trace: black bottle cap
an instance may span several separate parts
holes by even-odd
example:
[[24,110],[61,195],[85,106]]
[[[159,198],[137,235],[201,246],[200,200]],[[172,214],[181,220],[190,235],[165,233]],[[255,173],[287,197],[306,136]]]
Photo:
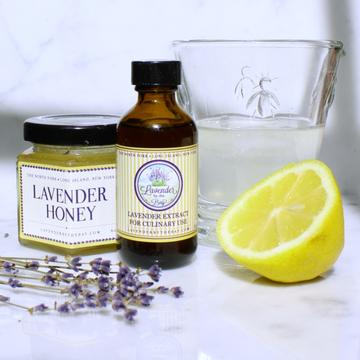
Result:
[[132,61],[132,84],[139,86],[178,86],[181,82],[181,61]]
[[37,144],[67,146],[90,146],[113,145],[116,143],[116,129],[119,117],[111,115],[83,114],[75,115],[54,115],[34,117],[26,120],[24,123],[24,140]]

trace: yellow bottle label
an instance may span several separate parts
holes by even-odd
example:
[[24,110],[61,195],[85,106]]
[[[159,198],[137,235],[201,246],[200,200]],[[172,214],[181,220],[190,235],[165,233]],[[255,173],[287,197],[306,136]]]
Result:
[[19,161],[17,165],[18,175],[19,215],[19,234],[21,238],[36,243],[55,245],[66,249],[87,248],[94,246],[108,244],[116,244],[116,210],[115,201],[116,183],[115,179],[116,173],[115,164],[109,164],[94,166],[66,167],[47,165],[30,162]]
[[170,148],[137,148],[121,146],[117,146],[117,219],[118,235],[126,239],[147,242],[172,242],[184,240],[197,234],[197,225],[198,151],[197,145],[187,146],[188,147]]

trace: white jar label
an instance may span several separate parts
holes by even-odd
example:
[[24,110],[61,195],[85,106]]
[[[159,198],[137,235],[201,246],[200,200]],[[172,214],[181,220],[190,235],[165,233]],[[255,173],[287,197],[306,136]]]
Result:
[[196,144],[188,147],[170,148],[137,148],[121,146],[117,146],[117,167],[118,171],[117,182],[117,200],[118,208],[117,217],[118,235],[127,239],[146,242],[169,242],[183,240],[197,234],[197,173],[198,149]]
[[114,164],[95,166],[86,166],[69,168],[22,162],[18,162],[19,208],[19,217],[20,237],[27,240],[59,246],[75,248],[89,247],[100,244],[108,244],[116,242],[116,207],[115,203],[116,195],[116,172]]

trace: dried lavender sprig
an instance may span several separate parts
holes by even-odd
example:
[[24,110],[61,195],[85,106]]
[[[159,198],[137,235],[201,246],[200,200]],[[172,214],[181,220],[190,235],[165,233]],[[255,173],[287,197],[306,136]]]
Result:
[[8,302],[10,298],[6,296],[0,294],[0,302]]
[[125,319],[130,322],[134,321],[134,319],[137,314],[137,310],[135,309],[126,309],[124,315]]
[[36,261],[51,262],[55,262],[66,263],[66,261],[58,261],[57,258],[59,257],[55,256],[49,256],[47,255],[43,258],[24,257],[11,257],[1,256],[0,258],[2,259],[6,259],[10,260],[12,259],[19,260]]
[[[58,269],[65,269],[69,270],[73,268],[68,266],[56,265],[50,265],[46,263],[42,263],[38,262],[41,260],[37,260],[25,261],[14,258],[4,258],[0,257],[0,266],[2,261],[4,264],[12,262],[14,266],[19,266],[24,269],[33,270],[37,271],[40,268],[48,268],[50,267]],[[66,264],[66,261],[61,263]]]
[[[68,266],[43,264],[39,263],[36,270],[33,265],[32,267],[31,264],[23,261],[11,259],[7,259],[12,261],[14,266],[12,268],[14,271],[23,270],[35,271],[39,273],[46,274],[46,272],[41,272],[38,268],[50,269],[60,272],[65,273],[61,270],[67,270],[79,272],[91,272],[92,268],[88,268],[80,267],[77,262],[75,267],[73,264],[68,264]],[[107,274],[116,274],[118,271],[110,271],[110,265],[106,265],[107,260],[104,260],[98,273],[109,275]],[[2,261],[11,265],[9,262],[1,260],[2,259],[0,256],[0,269],[1,271]],[[66,261],[62,263],[67,264]],[[31,260],[34,261],[36,260]]]
[[158,282],[160,278],[161,272],[162,270],[159,265],[155,263],[149,269],[147,273],[148,275],[153,281]]
[[7,300],[6,304],[11,306],[23,309],[29,311],[29,308],[25,306],[18,304],[8,301]]
[[[58,260],[58,256],[50,256],[46,255],[44,258],[26,257],[20,257],[0,256],[0,260],[3,259],[10,260],[12,259],[17,260],[32,261],[51,262],[66,264],[68,263],[68,260],[62,261],[63,260]],[[81,257],[75,256],[77,257],[66,256],[66,259],[80,258],[80,259],[83,265],[84,264],[88,265],[92,262],[83,262]],[[114,263],[114,265],[121,265],[124,263],[122,262],[117,262],[119,263]],[[102,260],[104,259],[100,258],[98,258]],[[110,261],[108,260],[103,260],[106,261]]]
[[[63,266],[43,264],[39,263],[39,261],[45,261],[52,258],[52,257],[45,256],[45,259],[29,258],[21,258],[24,259],[20,261],[14,259],[20,259],[13,257],[7,257],[8,261],[9,260],[15,261],[18,266],[16,266],[16,270],[26,270],[35,271],[44,274],[46,277],[46,273],[38,270],[40,267],[49,269],[54,272],[58,272],[66,274],[62,269],[78,272],[88,273],[92,271],[95,275],[102,274],[108,275],[111,274],[117,274],[117,271],[111,271],[111,267],[112,265],[110,260],[104,260],[101,258],[97,258],[87,263],[91,265],[92,269],[85,269],[80,267],[81,263],[81,257],[73,257],[75,258],[67,257],[67,262],[60,262],[67,264],[67,266]],[[136,272],[137,274],[142,275],[146,274],[151,277],[154,281],[158,281],[160,277],[161,268],[156,264],[150,268],[148,272],[141,269],[137,269]],[[113,265],[115,266],[124,267],[122,262],[117,263]],[[65,279],[57,279],[61,281]]]
[[[79,301],[76,302],[72,301],[67,301],[58,305],[55,301],[52,308],[49,307],[42,303],[37,305],[33,307],[28,307],[20,305],[15,303],[9,302],[9,298],[4,297],[6,304],[20,308],[26,310],[31,314],[37,313],[41,313],[51,311],[56,311],[62,314],[67,314],[76,310],[85,308],[87,306],[83,302]],[[120,307],[112,309],[115,311],[124,310],[124,317],[127,321],[132,322],[137,314],[137,309],[129,308],[124,305]],[[1,294],[0,296],[0,303],[1,301]],[[88,305],[87,305],[89,307],[93,307]]]
[[[61,281],[68,280],[65,282],[69,283],[72,280],[76,279],[80,280],[85,284],[90,285],[98,282],[98,278],[87,278],[86,276],[89,272],[83,272],[76,276],[72,274],[66,273],[62,273],[62,275],[58,274],[53,274],[44,273],[44,276],[36,277],[21,274],[17,273],[13,274],[7,273],[2,273],[0,268],[0,277],[23,279],[30,280],[41,281],[49,285],[53,286]],[[104,283],[104,281],[108,283],[107,286],[111,287],[115,286],[115,282],[108,281],[108,278],[104,278],[103,274],[102,282]]]
[[171,293],[177,298],[181,297],[182,295],[183,297],[184,292],[182,290],[179,286],[175,286],[177,287],[172,287],[170,290]]
[[[18,270],[22,269],[30,271],[34,271],[38,273],[41,273],[46,274],[46,272],[43,272],[38,269],[36,269],[36,270],[32,268],[26,267],[26,262],[13,259],[10,261],[15,265],[14,268]],[[0,258],[0,268],[4,266],[8,261],[10,259],[5,259],[1,257]]]
[[110,260],[102,259],[101,257],[93,260],[89,262],[83,262],[81,258],[79,257],[73,257],[67,256],[68,261],[67,259],[66,261],[57,260],[58,256],[51,256],[49,257],[48,255],[43,258],[37,258],[15,257],[8,257],[0,256],[0,261],[5,260],[3,261],[7,261],[16,260],[21,261],[24,263],[26,261],[34,261],[43,262],[44,264],[39,263],[41,267],[47,267],[49,263],[50,262],[54,262],[53,267],[60,268],[68,269],[70,268],[66,266],[62,267],[55,264],[69,264],[69,260],[71,262],[72,259],[74,259],[78,258],[81,262],[82,265],[89,265],[91,266],[94,260],[96,260],[100,259],[101,263],[102,271],[107,272],[105,267],[113,265],[116,266],[120,266],[124,264],[121,262],[116,263],[112,264]]
[[[10,274],[8,273],[2,273],[0,268],[0,277],[14,278],[21,279],[40,281],[52,286],[62,281],[67,283],[70,281],[69,278],[72,279],[75,277],[71,274],[66,273],[62,273],[61,275],[57,273],[53,274],[45,273],[42,275],[44,273],[39,273],[40,276],[34,277],[36,276],[21,275],[23,274],[15,273]],[[88,281],[90,284],[92,279],[88,279]]]
[[[147,270],[138,269],[132,270],[125,264],[121,262],[114,264],[109,260],[104,260],[100,258],[96,258],[89,262],[90,270],[82,268],[83,263],[81,257],[67,257],[65,262],[61,262],[64,266],[54,264],[48,265],[50,260],[58,260],[47,256],[43,259],[27,258],[20,260],[16,258],[7,258],[11,269],[13,261],[17,263],[17,267],[22,271],[32,270],[45,275],[40,278],[31,279],[45,282],[48,286],[41,286],[20,282],[15,276],[9,277],[8,285],[15,287],[31,287],[48,291],[55,291],[68,295],[68,300],[58,306],[54,305],[54,310],[64,313],[71,312],[85,307],[92,308],[103,308],[111,304],[114,311],[122,310],[124,318],[129,321],[133,321],[138,311],[128,306],[150,306],[154,296],[148,294],[148,290],[155,293],[172,295],[179,298],[183,293],[180,287],[169,288],[162,286],[151,288],[155,282],[159,281],[161,274],[161,269],[156,263]],[[26,308],[30,313],[37,312],[43,312],[50,309],[45,305],[41,304],[31,308]],[[142,275],[148,275],[153,281],[139,280]],[[91,291],[87,286],[98,288],[97,294]],[[45,273],[39,270],[40,266],[50,269]],[[112,266],[118,266],[118,271],[111,271]],[[61,281],[66,282],[68,286],[60,286]],[[116,274],[116,279],[112,278],[109,274]],[[115,292],[111,292],[115,287]]]
[[35,277],[24,275],[23,275],[16,273],[15,274],[1,273],[1,268],[0,270],[0,277],[9,277],[22,279],[37,280],[41,280],[41,277]]
[[150,290],[150,291],[161,294],[168,294],[173,296],[177,298],[183,296],[184,292],[181,287],[178,286],[170,288],[163,286],[158,286],[160,287],[148,289]]
[[49,309],[49,307],[42,303],[40,304],[39,304],[29,309],[30,313],[37,312],[44,312]]
[[[15,282],[13,281],[9,283],[9,281],[8,282],[0,280],[0,285],[9,285],[14,288],[17,287],[29,288],[37,290],[44,291],[54,292],[61,293],[63,289],[59,288],[54,288],[40,285],[30,284],[31,283]],[[9,280],[13,280],[15,279],[10,278]]]
[[34,260],[26,262],[25,267],[26,269],[37,270],[39,269],[40,265],[39,261]]
[[22,305],[11,302],[10,303],[10,298],[6,296],[2,295],[0,295],[0,303],[6,303],[8,305],[19,308],[26,310],[30,309],[29,308]]
[[[44,282],[52,287],[49,287],[20,282],[14,279],[14,277],[21,278],[23,276],[13,276],[9,275],[9,282],[0,281],[0,284],[5,284],[9,285],[14,288],[17,287],[25,287],[32,288],[38,290],[50,291],[62,293],[68,293],[68,288],[55,288],[52,286],[55,286],[57,279],[47,274],[44,278],[45,278]],[[117,282],[111,281],[111,278],[102,275],[97,279],[86,279],[88,284],[97,282],[100,290],[107,291],[112,288],[119,284]],[[149,289],[155,292],[162,293],[166,293],[170,292],[177,298],[183,295],[183,292],[180,287],[173,287],[169,289],[163,286],[161,286],[155,289]],[[132,279],[125,279],[124,285],[128,294],[135,294],[137,285],[136,283],[137,279],[130,278]],[[141,286],[149,287],[148,283],[141,283]],[[35,280],[41,280],[41,278],[32,278]],[[30,277],[23,277],[28,279]]]
[[8,273],[14,274],[15,273],[19,270],[16,269],[16,265],[12,262],[4,261],[1,265],[3,270]]
[[164,286],[157,286],[159,287],[150,289],[151,291],[162,294],[167,294],[169,292],[169,288]]

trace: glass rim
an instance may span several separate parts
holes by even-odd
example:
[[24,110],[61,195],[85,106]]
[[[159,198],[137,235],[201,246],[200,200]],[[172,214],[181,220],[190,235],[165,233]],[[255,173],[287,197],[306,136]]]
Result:
[[266,47],[270,45],[277,47],[287,47],[291,48],[298,47],[313,47],[333,49],[343,49],[343,43],[338,40],[317,40],[295,39],[261,39],[235,40],[213,39],[215,40],[207,39],[194,39],[192,40],[175,40],[171,43],[173,47],[184,46],[190,46],[201,45],[205,46],[220,45],[238,45],[260,47]]

